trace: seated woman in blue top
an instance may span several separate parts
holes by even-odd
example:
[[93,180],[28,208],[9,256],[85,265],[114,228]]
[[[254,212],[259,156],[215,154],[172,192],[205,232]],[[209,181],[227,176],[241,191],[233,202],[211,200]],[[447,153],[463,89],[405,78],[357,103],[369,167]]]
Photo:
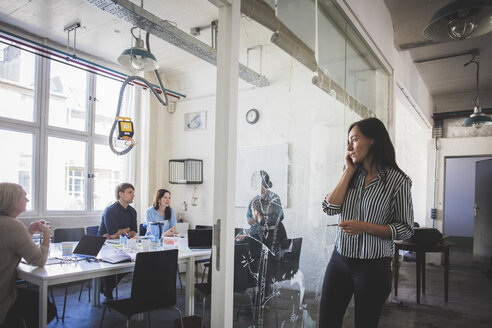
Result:
[[176,215],[174,209],[170,208],[170,203],[171,195],[169,191],[165,189],[159,189],[154,196],[153,205],[146,210],[146,217],[147,225],[151,222],[164,221],[163,231],[165,236],[173,236],[173,234],[177,233],[176,226]]

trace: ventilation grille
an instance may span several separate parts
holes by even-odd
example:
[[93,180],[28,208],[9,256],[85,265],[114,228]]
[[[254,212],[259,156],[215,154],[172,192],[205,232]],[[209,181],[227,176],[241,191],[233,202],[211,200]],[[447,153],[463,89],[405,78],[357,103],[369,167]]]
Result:
[[443,120],[441,119],[434,119],[434,125],[432,131],[432,137],[435,138],[442,138],[443,136]]

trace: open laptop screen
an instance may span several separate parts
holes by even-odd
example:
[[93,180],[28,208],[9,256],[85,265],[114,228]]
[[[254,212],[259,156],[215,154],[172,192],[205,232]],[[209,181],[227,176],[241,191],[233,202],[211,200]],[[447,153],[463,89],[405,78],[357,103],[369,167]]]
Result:
[[73,254],[79,256],[96,257],[103,246],[106,239],[106,237],[89,235],[84,235],[79,242],[73,252]]

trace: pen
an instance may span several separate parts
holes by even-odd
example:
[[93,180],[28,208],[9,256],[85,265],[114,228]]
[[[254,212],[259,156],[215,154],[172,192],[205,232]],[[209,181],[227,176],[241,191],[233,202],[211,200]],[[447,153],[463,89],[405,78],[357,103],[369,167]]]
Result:
[[333,226],[338,226],[338,223],[335,223],[331,224],[327,224],[328,227]]

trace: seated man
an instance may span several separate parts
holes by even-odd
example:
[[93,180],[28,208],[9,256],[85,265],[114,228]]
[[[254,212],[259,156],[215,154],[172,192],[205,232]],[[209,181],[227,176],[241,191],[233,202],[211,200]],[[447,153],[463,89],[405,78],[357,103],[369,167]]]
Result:
[[[134,186],[129,183],[121,183],[116,187],[115,194],[117,201],[109,206],[104,210],[98,231],[98,235],[107,237],[109,239],[115,239],[122,235],[126,234],[130,238],[134,237],[137,232],[137,214],[134,208],[129,205],[133,202],[135,195]],[[116,285],[124,275],[103,277],[103,287],[101,290],[107,299],[113,299],[112,292]]]

